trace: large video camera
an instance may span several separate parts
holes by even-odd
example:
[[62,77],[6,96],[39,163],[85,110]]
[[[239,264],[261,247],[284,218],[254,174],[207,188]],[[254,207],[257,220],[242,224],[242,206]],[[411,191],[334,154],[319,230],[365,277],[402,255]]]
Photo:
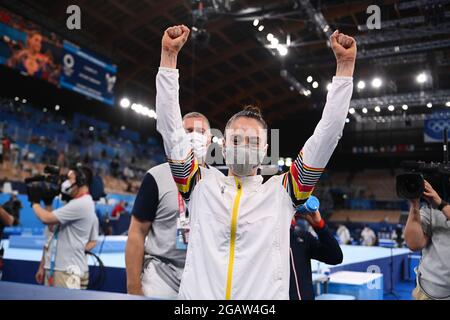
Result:
[[449,176],[450,178],[450,164],[448,160],[448,136],[447,129],[444,129],[444,136],[443,150],[444,154],[444,161],[437,163],[427,163],[420,161],[405,161],[401,163],[401,167],[407,172],[396,176],[396,189],[398,197],[405,199],[417,199],[421,197],[424,191],[424,180],[429,181],[435,190],[442,195],[445,199],[450,192]]
[[[44,173],[25,179],[25,183],[29,192],[40,195],[41,200],[49,200],[60,195],[62,183],[67,179],[67,175],[60,175],[60,168],[57,166],[47,165],[44,169]],[[94,201],[98,201],[101,197],[105,197],[106,195],[102,178],[98,175],[94,175],[92,171],[88,168],[86,168],[90,173],[92,175],[88,186],[91,195]],[[82,164],[77,164],[77,170],[81,170]]]
[[30,190],[35,191],[42,196],[42,199],[52,199],[60,194],[60,190],[62,182],[65,178],[60,173],[60,168],[56,166],[47,165],[44,169],[44,173],[36,175],[32,177],[25,179],[25,184],[27,185],[27,189]]

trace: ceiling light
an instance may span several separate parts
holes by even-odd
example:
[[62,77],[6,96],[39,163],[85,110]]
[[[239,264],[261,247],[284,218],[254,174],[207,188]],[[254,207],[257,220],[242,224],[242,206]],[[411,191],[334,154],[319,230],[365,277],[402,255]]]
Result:
[[372,87],[376,88],[380,88],[382,85],[382,80],[379,78],[374,78],[372,81]]
[[120,102],[120,106],[123,108],[127,108],[129,107],[131,103],[129,99],[127,98],[122,98]]
[[365,88],[366,85],[364,81],[362,81],[362,80],[358,82],[357,87],[357,88],[361,90]]
[[419,74],[418,74],[416,78],[416,81],[419,83],[425,83],[427,80],[427,75],[423,72]]

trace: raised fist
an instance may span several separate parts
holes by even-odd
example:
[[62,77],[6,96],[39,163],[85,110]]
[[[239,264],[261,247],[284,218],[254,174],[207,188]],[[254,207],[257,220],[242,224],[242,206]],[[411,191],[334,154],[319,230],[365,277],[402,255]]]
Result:
[[164,33],[162,40],[162,47],[163,51],[174,53],[178,53],[186,42],[188,38],[190,32],[189,28],[183,25],[177,25],[179,26],[174,26],[167,29]]
[[336,58],[337,62],[350,61],[355,61],[356,57],[357,50],[356,43],[355,39],[351,37],[341,33],[337,29],[330,37],[331,46]]

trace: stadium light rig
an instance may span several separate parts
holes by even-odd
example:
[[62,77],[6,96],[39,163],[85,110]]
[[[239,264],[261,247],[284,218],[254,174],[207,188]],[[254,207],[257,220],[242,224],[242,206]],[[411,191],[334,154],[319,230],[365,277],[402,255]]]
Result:
[[139,103],[132,103],[127,97],[121,99],[119,104],[122,108],[127,109],[129,108],[138,114],[149,117],[150,118],[156,119],[157,117],[155,110],[151,109],[148,107]]

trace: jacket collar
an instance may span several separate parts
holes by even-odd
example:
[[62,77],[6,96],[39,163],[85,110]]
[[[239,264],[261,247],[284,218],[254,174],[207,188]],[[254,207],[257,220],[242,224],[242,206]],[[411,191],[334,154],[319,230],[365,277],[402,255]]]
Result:
[[263,182],[263,177],[260,175],[256,175],[254,176],[239,177],[231,176],[226,176],[225,178],[225,182],[226,184],[231,186],[236,187],[236,180],[240,182],[244,189],[245,188],[249,188],[256,187],[262,184]]

